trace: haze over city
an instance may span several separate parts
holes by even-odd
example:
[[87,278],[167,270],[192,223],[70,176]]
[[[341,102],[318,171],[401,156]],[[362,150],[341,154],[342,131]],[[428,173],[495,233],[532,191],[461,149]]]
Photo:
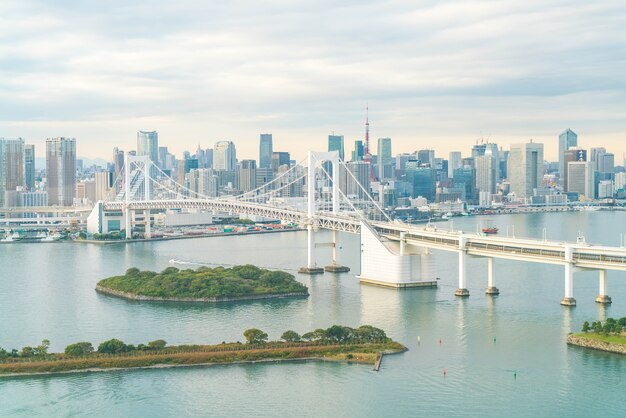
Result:
[[395,154],[433,146],[442,156],[453,150],[469,151],[479,138],[489,139],[504,147],[531,139],[545,144],[545,159],[557,160],[557,134],[570,127],[578,133],[581,147],[606,146],[620,160],[626,149],[626,90],[624,86],[626,37],[623,1],[592,3],[573,1],[486,2],[351,2],[235,2],[199,4],[189,1],[80,3],[31,1],[4,1],[0,6],[4,42],[0,45],[0,137],[22,137],[42,150],[47,137],[65,136],[77,138],[79,156],[109,159],[114,146],[133,150],[138,130],[157,130],[162,143],[175,153],[213,145],[218,140],[235,140],[239,158],[257,157],[259,132],[272,132],[277,147],[290,151],[295,159],[303,158],[305,149],[325,149],[328,133],[344,134],[347,145],[364,136],[365,105],[369,103],[372,138],[392,137]]

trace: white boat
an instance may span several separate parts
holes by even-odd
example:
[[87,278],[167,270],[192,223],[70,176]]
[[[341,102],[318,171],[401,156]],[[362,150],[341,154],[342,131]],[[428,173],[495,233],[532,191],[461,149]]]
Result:
[[42,239],[41,238],[41,242],[53,242],[57,241],[61,239],[61,236],[57,234],[53,234],[55,235],[49,235]]
[[599,211],[601,208],[598,206],[584,205],[586,206],[580,206],[579,209],[581,211]]

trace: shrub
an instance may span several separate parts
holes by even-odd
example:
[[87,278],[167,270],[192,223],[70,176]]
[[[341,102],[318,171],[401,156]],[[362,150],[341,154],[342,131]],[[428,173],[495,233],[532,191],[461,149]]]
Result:
[[68,345],[65,349],[65,354],[71,356],[81,356],[89,354],[93,352],[94,350],[92,343],[88,342],[78,342],[73,344]]

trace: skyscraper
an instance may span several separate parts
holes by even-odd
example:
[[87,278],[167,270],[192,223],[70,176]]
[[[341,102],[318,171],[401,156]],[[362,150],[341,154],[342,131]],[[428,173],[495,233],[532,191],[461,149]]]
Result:
[[257,187],[256,184],[256,160],[241,160],[239,167],[239,187],[241,191],[246,192],[253,190]]
[[577,148],[573,148],[565,151],[564,154],[564,163],[566,168],[561,178],[561,184],[564,191],[568,191],[568,181],[569,171],[567,168],[568,162],[581,161],[587,161],[587,151],[583,149]]
[[558,147],[559,172],[561,179],[566,175],[566,170],[565,153],[569,148],[577,146],[577,134],[570,129],[568,129],[559,135],[559,149]]
[[591,162],[585,161],[572,161],[568,163],[568,185],[567,192],[577,192],[582,196],[589,200],[593,199],[595,194],[594,179],[594,171]]
[[454,174],[454,170],[455,170],[462,167],[462,156],[461,152],[455,151],[453,151],[449,153],[448,167],[448,178],[453,178]]
[[26,144],[24,147],[24,165],[25,181],[25,185],[29,191],[35,191],[35,146],[31,144]]
[[272,134],[260,134],[260,143],[259,164],[259,168],[267,168],[271,167],[271,161],[273,150],[273,143]]
[[339,153],[339,158],[344,161],[344,139],[343,135],[329,135],[328,138],[328,151],[338,151]]
[[24,186],[24,142],[23,138],[11,139],[0,138],[0,207],[5,206],[5,192],[14,192],[18,186]]
[[214,148],[213,157],[213,168],[217,170],[236,170],[236,151],[234,143],[230,141],[220,141],[215,144]]
[[480,192],[485,192],[495,194],[496,188],[496,172],[497,174],[496,165],[496,159],[489,153],[480,156],[474,157],[476,172],[476,188]]
[[49,205],[72,206],[76,187],[76,140],[73,138],[57,137],[59,138],[48,138],[46,141],[46,160],[47,182],[48,201]]
[[364,150],[363,140],[356,140],[355,142],[355,146],[351,156],[351,161],[359,161],[363,160]]
[[116,146],[113,150],[113,158],[114,170],[115,178],[120,175],[120,173],[124,165],[125,161],[124,151],[119,149]]
[[280,167],[283,166],[289,166],[290,164],[290,153],[286,152],[273,152],[272,155],[272,159],[271,166],[274,172],[277,172]]
[[511,192],[514,192],[517,197],[523,199],[532,197],[535,189],[541,185],[543,177],[543,144],[530,142],[528,143],[520,143],[511,145],[508,168]]
[[158,137],[158,133],[155,131],[145,132],[147,131],[137,131],[137,156],[149,156],[151,160],[154,164],[159,164],[159,156]]
[[393,176],[393,162],[391,142],[391,138],[379,138],[378,141],[378,160],[377,160],[379,172],[379,180],[387,179],[391,179]]

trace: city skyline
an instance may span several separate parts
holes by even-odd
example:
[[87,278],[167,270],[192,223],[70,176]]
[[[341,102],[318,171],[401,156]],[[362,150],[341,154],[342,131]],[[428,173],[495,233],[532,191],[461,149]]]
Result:
[[470,148],[480,136],[505,146],[530,139],[546,144],[546,158],[556,160],[556,136],[568,127],[577,132],[584,147],[602,144],[620,157],[625,151],[626,120],[623,116],[626,100],[622,74],[626,72],[626,64],[620,58],[626,39],[619,16],[623,15],[624,3],[613,0],[591,5],[566,0],[547,8],[540,2],[501,2],[496,6],[475,1],[461,3],[356,3],[295,5],[276,2],[259,6],[245,1],[218,5],[133,3],[113,1],[105,11],[88,4],[78,5],[7,1],[0,6],[9,40],[3,48],[3,65],[0,137],[22,137],[42,150],[47,137],[66,136],[78,138],[80,155],[91,158],[108,156],[114,146],[130,150],[137,130],[156,130],[175,154],[224,140],[235,141],[241,158],[255,158],[259,132],[272,132],[277,146],[283,149],[324,148],[326,136],[333,132],[345,136],[346,146],[363,137],[365,105],[370,103],[371,138],[391,137],[397,150],[410,151],[438,143],[442,154]]

